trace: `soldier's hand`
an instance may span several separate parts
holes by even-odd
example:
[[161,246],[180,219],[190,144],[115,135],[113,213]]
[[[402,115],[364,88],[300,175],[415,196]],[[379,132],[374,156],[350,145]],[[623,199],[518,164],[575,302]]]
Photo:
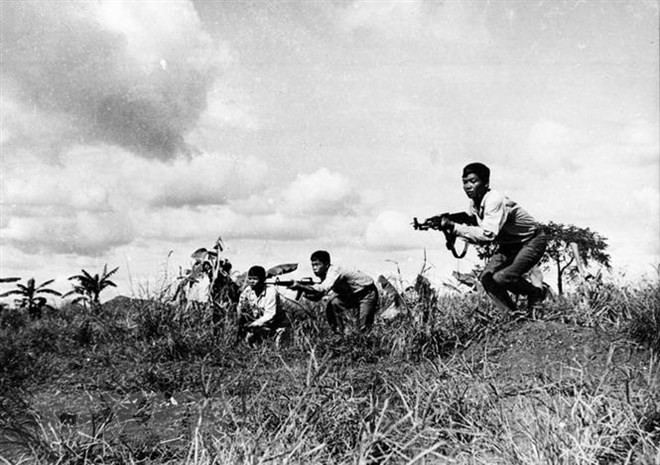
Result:
[[454,222],[445,216],[442,216],[440,221],[441,229],[449,231],[453,231],[454,227]]

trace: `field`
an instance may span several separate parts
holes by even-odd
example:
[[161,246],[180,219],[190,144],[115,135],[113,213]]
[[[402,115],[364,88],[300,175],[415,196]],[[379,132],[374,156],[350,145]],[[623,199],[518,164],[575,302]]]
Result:
[[270,340],[254,347],[237,340],[231,314],[213,323],[208,307],[184,310],[157,297],[113,299],[96,312],[68,304],[33,321],[17,310],[4,310],[0,319],[0,393],[1,463],[118,464],[131,463],[254,464],[660,464],[660,288],[656,280],[633,285],[606,283],[588,292],[578,290],[545,302],[534,314],[502,315],[481,292],[440,296],[419,278],[413,295],[407,295],[403,314],[390,320],[380,319],[369,336],[333,336],[329,332],[319,303],[288,304],[294,322],[292,336],[278,347]]

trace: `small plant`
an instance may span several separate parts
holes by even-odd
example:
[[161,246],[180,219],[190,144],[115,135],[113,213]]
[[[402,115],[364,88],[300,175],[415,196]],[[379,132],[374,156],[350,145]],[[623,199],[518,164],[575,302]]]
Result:
[[63,297],[75,294],[79,296],[72,300],[75,303],[80,303],[89,304],[97,314],[101,306],[100,299],[100,295],[102,291],[108,287],[116,287],[115,283],[109,279],[113,274],[117,272],[118,267],[108,272],[107,269],[107,264],[105,264],[102,273],[93,276],[85,270],[81,270],[82,274],[69,277],[68,279],[72,281],[78,281],[73,286],[73,290],[65,293]]
[[54,282],[54,278],[36,286],[34,278],[30,278],[25,285],[21,284],[17,284],[17,289],[0,294],[0,298],[12,295],[17,295],[21,297],[15,300],[19,308],[26,309],[29,315],[33,319],[37,319],[42,317],[44,308],[53,309],[52,305],[49,305],[47,299],[41,294],[48,294],[60,297],[63,295],[59,292],[45,287]]
[[176,302],[182,307],[189,308],[195,306],[193,301],[189,301],[188,292],[203,280],[207,278],[209,283],[208,292],[208,302],[201,303],[208,303],[212,310],[212,318],[214,325],[222,321],[232,310],[238,301],[240,290],[239,286],[232,278],[231,274],[233,266],[229,260],[221,255],[224,249],[224,244],[221,237],[218,237],[215,244],[210,250],[203,247],[198,249],[191,255],[192,261],[191,268],[186,270],[178,277],[179,281],[172,296],[171,301]]

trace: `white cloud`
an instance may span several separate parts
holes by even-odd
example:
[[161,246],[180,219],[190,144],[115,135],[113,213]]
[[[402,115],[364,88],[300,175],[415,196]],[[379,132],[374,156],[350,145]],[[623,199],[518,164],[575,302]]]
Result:
[[646,165],[656,165],[660,156],[660,132],[657,125],[647,120],[639,119],[631,122],[623,127],[619,136],[619,141],[623,148],[623,152],[630,162]]
[[463,45],[477,44],[482,45],[490,42],[490,35],[485,26],[482,14],[471,2],[456,1],[446,2],[435,0],[357,0],[347,6],[343,11],[340,24],[343,29],[350,31],[366,30],[376,32],[382,37],[405,40],[428,38],[450,43],[459,42]]
[[362,28],[373,29],[377,29],[394,34],[402,34],[406,32],[419,27],[422,14],[421,1],[404,1],[388,0],[376,2],[363,0],[352,2],[346,9],[343,21],[344,26],[351,30]]
[[34,158],[18,160],[9,163],[4,173],[5,178],[2,188],[2,193],[6,203],[19,206],[36,205],[58,205],[91,211],[101,209],[147,206],[224,204],[230,199],[246,197],[261,188],[267,173],[267,166],[256,158],[247,156],[241,159],[219,154],[205,153],[190,159],[184,158],[171,162],[138,158],[120,149],[109,147],[78,147],[61,156],[59,164],[43,163]]
[[573,131],[566,126],[558,122],[547,119],[540,119],[531,126],[527,140],[526,153],[526,158],[523,165],[530,170],[540,170],[546,173],[558,170],[574,168],[575,158],[576,155],[575,150],[577,141]]
[[196,209],[187,206],[216,206],[252,195],[260,190],[267,171],[265,164],[251,157],[241,159],[215,154],[203,154],[192,159],[180,159],[170,163],[157,160],[135,157],[123,150],[111,147],[78,147],[62,155],[58,164],[44,163],[35,157],[10,160],[3,172],[3,182],[0,189],[3,204],[2,241],[6,243],[29,250],[94,254],[121,244],[127,244],[140,237],[152,237],[167,238],[169,233],[173,240],[200,235],[195,231],[207,223],[219,226],[231,225],[234,217],[193,214]]
[[182,208],[167,208],[156,211],[145,211],[135,220],[142,232],[142,238],[177,241],[194,240],[200,240],[205,237],[214,237],[221,236],[228,239],[256,239],[290,241],[317,237],[321,230],[313,227],[313,222],[298,218],[290,218],[278,213],[248,216],[227,206],[210,206],[197,208],[186,207]]
[[170,158],[187,150],[184,137],[193,127],[206,106],[206,94],[215,79],[216,70],[228,58],[221,47],[216,46],[204,30],[192,4],[187,1],[170,1],[165,8],[158,2],[60,2],[56,6],[30,2],[7,2],[3,4],[1,49],[3,57],[2,78],[3,89],[11,91],[17,99],[30,103],[33,108],[68,125],[68,136],[60,134],[45,143],[70,143],[72,139],[117,144],[151,157]]
[[217,131],[218,126],[248,130],[253,131],[259,129],[259,122],[252,108],[253,106],[243,91],[232,87],[227,81],[217,82],[208,95],[208,105],[201,117],[198,125],[199,131]]
[[262,187],[268,170],[265,164],[256,158],[247,156],[242,159],[215,154],[206,153],[190,159],[179,159],[172,164],[166,163],[158,163],[152,164],[153,176],[159,182],[154,182],[153,187],[156,191],[152,193],[149,203],[153,205],[198,205],[226,203],[230,199],[240,199],[249,195]]
[[656,186],[646,186],[636,189],[632,193],[632,198],[636,207],[642,214],[646,213],[649,218],[654,218],[656,224],[659,218],[658,213],[660,210],[660,189]]
[[366,244],[368,248],[378,250],[406,250],[416,248],[422,248],[426,240],[430,239],[427,233],[416,231],[411,227],[411,218],[397,211],[384,211],[377,216],[366,228]]
[[3,240],[25,252],[33,254],[48,253],[61,253],[88,254],[93,255],[107,251],[113,247],[129,243],[133,240],[134,236],[130,220],[125,215],[115,212],[108,212],[93,214],[83,211],[64,216],[49,215],[45,218],[35,217],[14,217],[10,218],[7,225],[2,230]]
[[301,175],[283,191],[263,188],[269,170],[264,163],[252,157],[239,158],[207,153],[188,159],[180,159],[170,162],[136,157],[117,147],[77,147],[61,155],[58,163],[43,163],[36,157],[10,160],[0,192],[6,206],[2,224],[2,243],[35,253],[51,252],[95,255],[122,245],[137,244],[147,240],[183,242],[221,235],[236,239],[243,238],[286,241],[312,239],[333,243],[351,243],[362,236],[366,220],[356,218],[355,212],[363,209],[360,196],[347,178],[324,168],[307,175]]
[[347,178],[340,174],[332,172],[326,168],[322,168],[315,172],[305,175],[300,174],[294,182],[284,190],[282,211],[293,216],[304,215],[325,215],[352,214],[359,201],[359,196]]

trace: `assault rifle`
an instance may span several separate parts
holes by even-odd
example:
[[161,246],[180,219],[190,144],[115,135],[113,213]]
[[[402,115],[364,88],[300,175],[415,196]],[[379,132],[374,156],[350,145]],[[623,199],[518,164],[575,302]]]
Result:
[[468,242],[464,243],[463,251],[459,254],[456,250],[455,246],[457,235],[450,229],[442,226],[443,217],[455,222],[467,224],[471,224],[475,221],[470,216],[464,213],[453,214],[444,213],[442,214],[428,218],[420,223],[416,216],[413,220],[412,224],[414,229],[423,231],[431,229],[442,231],[445,236],[447,249],[451,252],[454,257],[458,259],[462,259],[466,255],[468,247]]
[[313,278],[308,277],[297,280],[287,279],[289,280],[282,280],[276,277],[277,278],[266,280],[266,285],[271,285],[282,286],[293,289],[297,291],[296,300],[299,300],[301,296],[306,290],[298,286],[300,285],[307,286],[314,284]]

